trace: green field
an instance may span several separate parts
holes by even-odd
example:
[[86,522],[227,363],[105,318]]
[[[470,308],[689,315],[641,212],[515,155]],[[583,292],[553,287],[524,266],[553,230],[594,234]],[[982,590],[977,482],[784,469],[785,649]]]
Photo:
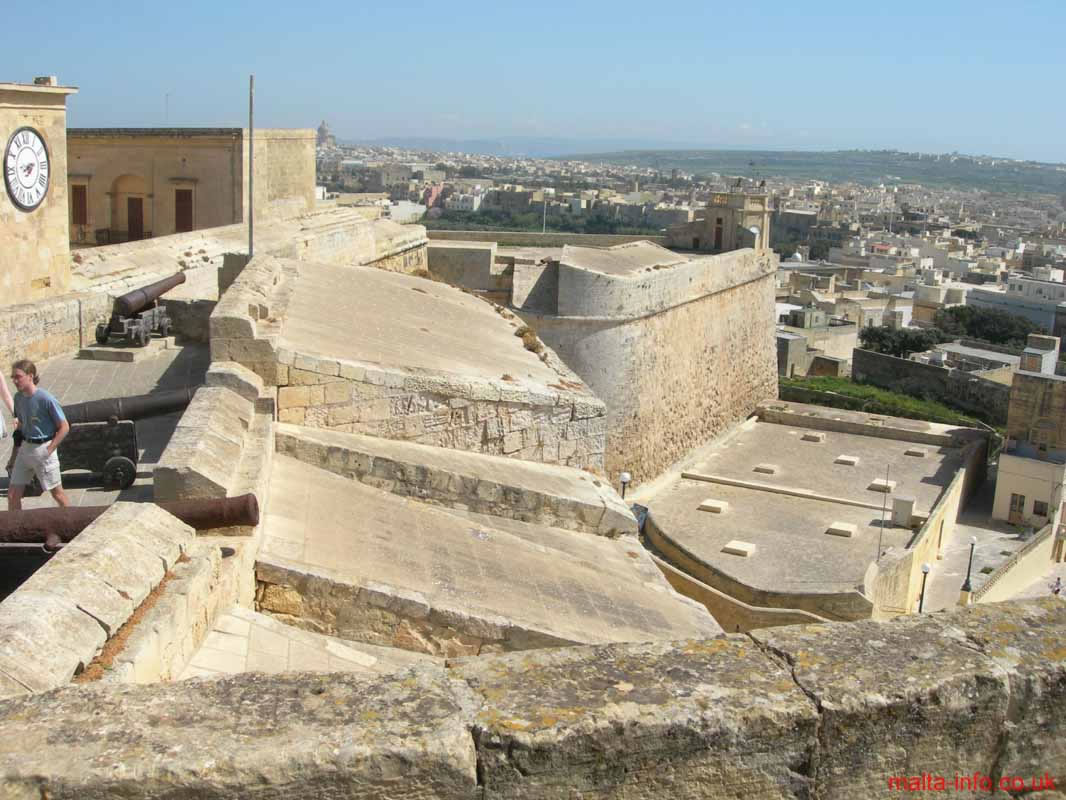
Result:
[[742,175],[752,177],[776,177],[876,184],[887,181],[917,183],[927,186],[985,190],[990,192],[1066,194],[1066,169],[1063,165],[950,155],[940,156],[892,151],[830,151],[826,152],[715,150],[635,150],[610,153],[597,153],[565,157],[569,159],[652,168],[667,174],[673,169],[704,176],[714,172],[724,175]]
[[846,409],[927,421],[943,424],[987,429],[991,427],[972,417],[961,413],[943,404],[863,384],[854,383],[846,378],[824,377],[805,378],[779,378],[780,395],[782,399]]

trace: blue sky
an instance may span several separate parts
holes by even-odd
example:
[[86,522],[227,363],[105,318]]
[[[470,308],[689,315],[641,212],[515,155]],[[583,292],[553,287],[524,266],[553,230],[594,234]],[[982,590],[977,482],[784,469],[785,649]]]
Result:
[[774,149],[893,148],[931,152],[953,151],[1066,162],[1066,3],[823,3],[572,2],[313,2],[124,2],[58,3],[49,6],[48,22],[31,47],[3,48],[0,81],[28,82],[35,74],[55,74],[81,91],[69,101],[70,126],[243,125],[247,119],[247,75],[256,75],[256,125],[275,127],[314,127],[324,117],[341,138],[420,136],[463,138],[531,136],[573,139],[638,139],[657,142]]

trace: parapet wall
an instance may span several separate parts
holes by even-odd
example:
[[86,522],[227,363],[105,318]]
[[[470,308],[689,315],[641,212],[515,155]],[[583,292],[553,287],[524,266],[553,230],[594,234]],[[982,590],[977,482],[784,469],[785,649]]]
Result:
[[666,236],[606,234],[585,234],[554,232],[543,233],[524,231],[472,231],[430,230],[426,233],[431,240],[494,242],[504,246],[559,247],[564,245],[595,246],[609,247],[614,245],[640,241],[647,241],[666,246]]
[[559,267],[558,315],[515,310],[608,407],[608,431],[605,464],[609,477],[629,470],[636,484],[655,477],[690,451],[751,414],[759,402],[776,397],[777,380],[773,304],[773,260],[747,249],[637,276],[614,276]]
[[[897,797],[926,781],[945,780],[952,797],[991,797],[1002,780],[1066,780],[1066,649],[1066,603],[1050,598],[896,620],[778,628],[699,641],[559,648],[420,665],[374,681],[348,674],[247,675],[144,687],[82,686],[0,703],[0,793],[12,798],[221,798],[246,794],[249,786],[276,800],[389,797],[471,798],[646,797],[852,800]],[[976,777],[980,789],[955,789],[955,776]]]

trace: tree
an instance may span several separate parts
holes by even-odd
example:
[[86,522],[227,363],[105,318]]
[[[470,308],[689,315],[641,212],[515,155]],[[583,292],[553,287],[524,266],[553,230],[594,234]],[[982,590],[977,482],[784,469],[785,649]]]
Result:
[[896,329],[885,326],[863,328],[859,334],[860,341],[864,349],[903,358],[913,353],[929,350],[936,344],[948,340],[943,332],[935,328],[929,329],[908,328]]
[[957,337],[963,336],[1017,349],[1024,348],[1029,334],[1042,332],[1041,327],[1025,317],[994,309],[987,309],[970,306],[955,306],[938,310],[935,316],[935,325],[947,334]]

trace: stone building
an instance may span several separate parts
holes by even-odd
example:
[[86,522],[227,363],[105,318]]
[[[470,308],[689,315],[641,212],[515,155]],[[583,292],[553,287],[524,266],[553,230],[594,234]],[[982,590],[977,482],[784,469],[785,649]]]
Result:
[[760,251],[769,247],[769,239],[771,214],[768,194],[734,192],[713,194],[702,218],[667,229],[667,247],[703,252],[720,253],[749,247]]
[[1041,527],[1056,515],[1062,501],[1063,485],[1066,480],[1066,377],[1055,375],[1055,366],[1059,352],[1059,340],[1055,337],[1031,334],[1012,382],[1007,422],[1007,443],[999,458],[993,517],[1013,523]]
[[[168,128],[146,129],[99,128],[69,130],[68,137],[70,199],[69,204],[70,242],[77,244],[107,244],[240,223],[247,219],[248,171],[248,130],[239,128]],[[314,209],[315,133],[310,129],[264,129],[255,131],[255,210],[257,218],[300,213]]]
[[39,78],[34,85],[0,83],[0,141],[5,147],[5,172],[13,177],[16,173],[15,158],[9,163],[8,155],[17,132],[29,128],[39,136],[48,155],[48,169],[43,196],[33,208],[28,210],[17,205],[11,191],[0,189],[0,240],[4,243],[0,250],[0,303],[6,305],[51,297],[66,292],[70,281],[70,255],[67,234],[67,180],[66,99],[76,88],[58,86],[54,77]]

